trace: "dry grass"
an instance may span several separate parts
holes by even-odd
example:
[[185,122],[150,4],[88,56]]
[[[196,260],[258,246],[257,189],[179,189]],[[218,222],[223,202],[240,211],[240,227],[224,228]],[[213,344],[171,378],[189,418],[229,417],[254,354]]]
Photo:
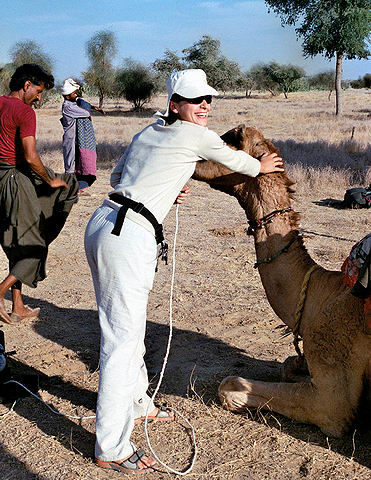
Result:
[[[370,432],[359,427],[341,439],[329,439],[314,426],[299,424],[280,415],[259,411],[236,415],[222,409],[217,400],[217,384],[224,376],[237,374],[247,377],[276,381],[281,361],[294,353],[290,337],[281,338],[281,322],[274,314],[265,297],[258,273],[252,268],[255,258],[253,243],[245,234],[245,216],[235,200],[192,180],[193,192],[190,199],[181,207],[173,310],[174,332],[172,347],[159,400],[167,402],[191,421],[196,431],[198,458],[194,469],[187,477],[197,480],[366,480],[371,478]],[[11,364],[17,372],[39,375],[40,383],[39,396],[63,413],[86,416],[94,414],[98,377],[99,332],[93,288],[83,249],[83,233],[90,215],[106,196],[109,189],[109,171],[135,133],[153,121],[152,112],[165,107],[166,98],[161,96],[154,99],[147,110],[138,115],[132,113],[128,103],[107,103],[107,116],[94,115],[93,119],[98,142],[99,168],[97,181],[91,188],[92,196],[82,198],[73,210],[63,231],[51,247],[48,259],[49,277],[34,290],[25,288],[27,304],[43,308],[40,319],[15,326],[3,325],[8,351],[17,350]],[[344,91],[345,115],[338,120],[333,114],[334,104],[327,101],[327,92],[291,93],[288,100],[257,94],[251,99],[235,97],[215,99],[209,126],[220,134],[241,123],[255,125],[281,149],[291,176],[298,182],[295,209],[302,213],[302,229],[308,250],[316,262],[329,269],[339,269],[354,242],[370,231],[370,212],[332,209],[330,201],[342,199],[345,189],[357,182],[364,184],[370,183],[370,112],[363,107],[369,103],[369,91]],[[94,420],[79,421],[53,416],[38,400],[27,398],[12,405],[0,405],[0,480],[104,480],[130,477],[103,470],[93,466]],[[168,332],[170,278],[169,267],[160,266],[150,298],[147,334],[147,368],[155,385],[161,368]],[[176,469],[187,467],[193,453],[188,428],[181,423],[149,426],[151,442],[161,459]],[[58,171],[63,169],[61,145],[60,105],[51,105],[38,111],[38,147],[44,161]],[[173,211],[166,220],[165,229],[170,245],[175,227]],[[133,439],[137,445],[146,448],[144,431],[136,427]],[[162,469],[150,478],[161,480],[175,477]],[[0,267],[4,277],[7,271],[7,260],[1,256]]]

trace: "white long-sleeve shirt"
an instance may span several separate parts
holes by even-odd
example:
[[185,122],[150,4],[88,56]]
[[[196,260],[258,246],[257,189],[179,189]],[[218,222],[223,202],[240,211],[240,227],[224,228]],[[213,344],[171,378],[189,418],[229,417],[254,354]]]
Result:
[[[119,193],[135,201],[143,203],[152,213],[160,224],[164,220],[181,189],[187,182],[194,172],[197,160],[210,160],[224,165],[231,170],[253,177],[257,176],[260,170],[260,162],[245,152],[229,148],[216,133],[205,127],[189,122],[178,120],[171,125],[164,126],[161,121],[150,125],[136,135],[113,171],[111,175],[111,184],[115,193]],[[143,216],[129,209],[126,216],[153,232],[153,228]],[[105,200],[112,208],[119,209],[121,206],[110,200]]]

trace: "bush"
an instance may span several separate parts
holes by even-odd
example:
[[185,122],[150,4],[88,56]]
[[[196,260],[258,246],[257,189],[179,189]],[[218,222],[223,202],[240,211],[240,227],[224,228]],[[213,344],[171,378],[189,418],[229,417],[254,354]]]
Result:
[[140,63],[130,59],[125,59],[125,66],[118,72],[117,79],[117,87],[119,95],[124,97],[133,104],[133,109],[138,110],[142,108],[145,103],[147,103],[155,92],[155,83],[149,68]]

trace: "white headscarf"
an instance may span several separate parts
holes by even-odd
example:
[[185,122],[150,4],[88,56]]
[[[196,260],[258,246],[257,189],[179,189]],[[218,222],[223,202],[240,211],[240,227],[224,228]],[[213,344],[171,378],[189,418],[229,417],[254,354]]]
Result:
[[64,96],[68,95],[75,91],[80,89],[80,85],[75,81],[71,78],[67,78],[69,79],[64,80],[63,84],[61,88],[61,94]]

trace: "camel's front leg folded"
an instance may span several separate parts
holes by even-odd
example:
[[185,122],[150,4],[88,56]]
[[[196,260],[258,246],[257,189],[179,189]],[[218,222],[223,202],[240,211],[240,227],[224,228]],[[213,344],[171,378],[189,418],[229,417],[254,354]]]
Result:
[[326,435],[340,436],[344,433],[352,416],[350,406],[344,404],[344,397],[335,393],[337,389],[333,390],[332,398],[323,398],[315,387],[312,382],[292,383],[278,383],[247,380],[240,377],[227,377],[221,383],[218,391],[221,402],[226,409],[237,412],[242,412],[250,408],[258,408],[274,411],[304,423],[312,423],[318,425]]

